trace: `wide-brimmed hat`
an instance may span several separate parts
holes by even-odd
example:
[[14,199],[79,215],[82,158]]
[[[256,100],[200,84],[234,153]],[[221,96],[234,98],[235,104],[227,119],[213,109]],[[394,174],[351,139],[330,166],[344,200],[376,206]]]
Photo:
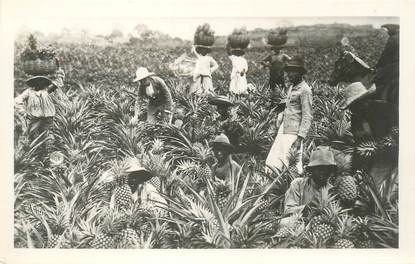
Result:
[[147,77],[155,75],[155,73],[151,72],[148,71],[147,68],[143,67],[138,67],[137,71],[136,72],[136,76],[134,80],[132,81],[135,82],[139,81]]
[[49,78],[45,76],[35,76],[26,80],[26,84],[31,87],[41,87],[41,88],[49,86],[51,83],[52,85],[52,80]]
[[133,175],[137,177],[142,177],[146,179],[149,179],[154,176],[151,172],[149,172],[146,168],[142,166],[140,161],[136,158],[128,158],[126,161],[127,165],[127,169],[124,171],[127,173],[134,173]]
[[309,165],[308,163],[307,168],[318,166],[330,166],[337,167],[332,150],[327,146],[319,146],[311,153]]
[[286,71],[299,71],[303,73],[306,73],[307,71],[305,67],[304,59],[303,56],[297,55],[298,56],[294,56],[289,60],[287,62],[284,69]]
[[368,95],[372,94],[375,90],[376,89],[372,89],[368,90],[361,82],[354,82],[345,88],[345,100],[341,106],[341,109],[346,109],[352,104],[367,97]]
[[234,149],[234,147],[230,142],[228,138],[225,134],[221,133],[220,135],[216,136],[214,140],[210,142],[210,146],[213,148],[226,150],[229,151],[233,151]]
[[230,101],[228,97],[224,96],[213,96],[208,98],[208,103],[212,105],[223,106],[234,106],[235,104]]

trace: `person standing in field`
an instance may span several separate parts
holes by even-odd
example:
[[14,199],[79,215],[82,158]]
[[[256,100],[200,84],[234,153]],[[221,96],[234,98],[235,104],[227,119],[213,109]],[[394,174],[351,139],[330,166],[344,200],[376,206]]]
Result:
[[214,93],[212,78],[212,73],[217,70],[219,66],[215,60],[211,56],[207,55],[211,52],[211,47],[207,46],[200,45],[192,46],[192,52],[197,56],[197,60],[195,66],[193,77],[194,83],[191,88],[190,94],[205,95],[209,95]]
[[284,45],[278,46],[272,46],[271,48],[272,54],[265,58],[261,63],[264,66],[269,68],[269,85],[271,92],[275,93],[278,88],[285,90],[286,88],[284,77],[284,70],[286,62],[291,58],[287,54],[283,53],[282,49]]
[[273,144],[266,160],[266,166],[279,171],[288,166],[288,156],[291,149],[293,148],[299,158],[296,166],[299,173],[302,173],[302,151],[303,141],[307,134],[310,128],[312,120],[312,92],[310,86],[302,79],[307,70],[304,65],[304,61],[301,56],[297,56],[289,60],[284,68],[286,72],[291,85],[288,91],[285,110],[283,111],[282,123],[279,127],[277,136]]
[[244,57],[245,51],[239,48],[231,48],[227,45],[227,51],[232,64],[232,68],[230,86],[229,90],[231,94],[238,95],[244,95],[248,94],[248,86],[247,81],[246,74],[248,70],[248,65],[247,61]]
[[[159,114],[162,122],[171,124],[173,104],[172,96],[170,90],[165,83],[160,77],[156,76],[154,72],[150,72],[144,67],[139,67],[136,72],[136,77],[132,82],[139,82],[139,95],[148,98],[147,117],[147,123],[156,123],[158,118],[157,117]],[[134,115],[133,122],[135,123],[138,118],[138,108],[136,105],[135,117]]]
[[[54,102],[51,94],[56,91],[56,89],[63,87],[63,83],[65,78],[65,72],[60,68],[55,72],[53,80],[46,76],[35,76],[26,80],[26,84],[30,87],[21,94],[17,96],[14,100],[16,111],[23,114],[29,120],[29,130],[28,132],[30,141],[34,139],[44,132],[48,133],[48,139],[52,136],[48,131],[53,127],[53,120],[56,113]],[[50,140],[48,140],[46,145],[50,145]]]
[[[343,110],[350,109],[351,115],[351,131],[353,135],[355,146],[352,164],[354,170],[360,170],[364,169],[371,175],[375,187],[379,189],[386,180],[392,175],[393,171],[398,169],[398,116],[399,118],[398,108],[392,103],[381,100],[374,100],[369,97],[375,92],[373,90],[369,90],[360,82],[354,82],[345,88],[345,100],[341,107]],[[356,148],[359,144],[372,141],[377,143],[379,150],[374,153],[371,157],[360,156]]]

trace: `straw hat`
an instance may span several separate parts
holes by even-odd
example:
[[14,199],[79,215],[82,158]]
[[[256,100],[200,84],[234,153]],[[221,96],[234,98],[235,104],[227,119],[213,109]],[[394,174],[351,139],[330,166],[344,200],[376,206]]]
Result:
[[334,166],[338,167],[335,161],[333,152],[331,151],[330,147],[326,146],[319,146],[312,152],[310,157],[310,161],[307,167],[308,168],[316,166]]
[[212,97],[208,98],[208,103],[212,105],[223,106],[232,106],[236,105],[234,104],[230,101],[228,97],[224,96],[214,96],[216,97]]
[[351,104],[363,99],[374,92],[374,88],[369,90],[360,82],[354,82],[345,88],[345,100],[341,106],[341,109],[347,109]]
[[147,68],[143,67],[138,67],[137,71],[136,72],[136,77],[133,81],[133,82],[137,82],[147,77],[155,75],[155,73],[151,72],[148,71]]
[[221,133],[220,135],[216,136],[214,140],[210,142],[211,147],[214,148],[221,149],[231,151],[235,150],[234,149],[234,147],[230,142],[228,138],[225,134]]
[[287,63],[285,67],[285,71],[300,71],[304,73],[308,72],[307,71],[305,67],[304,60],[305,59],[301,56],[298,55],[291,58],[291,59],[287,61]]
[[146,178],[146,180],[151,178],[153,177],[152,173],[142,166],[140,162],[137,158],[128,158],[126,161],[128,167],[127,168],[125,171],[127,173],[131,173],[135,172],[134,175],[134,176],[138,177],[142,177]]
[[31,87],[42,88],[49,86],[53,82],[48,77],[44,76],[35,76],[26,80],[26,84]]

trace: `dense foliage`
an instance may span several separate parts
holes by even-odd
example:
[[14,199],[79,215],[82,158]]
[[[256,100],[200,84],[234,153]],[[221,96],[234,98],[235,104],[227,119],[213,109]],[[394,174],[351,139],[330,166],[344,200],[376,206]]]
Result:
[[[276,134],[276,112],[272,109],[267,85],[268,73],[259,63],[270,51],[265,47],[254,47],[248,50],[246,56],[249,64],[248,79],[256,88],[248,97],[235,99],[237,107],[233,117],[242,123],[244,131],[241,141],[244,152],[234,156],[244,169],[229,190],[225,190],[221,184],[201,176],[204,164],[212,165],[209,161],[212,154],[207,142],[213,138],[216,128],[211,116],[214,109],[202,98],[186,95],[192,79],[175,77],[167,66],[183,53],[191,51],[189,46],[163,47],[127,43],[104,46],[69,43],[59,45],[58,56],[67,75],[66,86],[55,97],[57,112],[52,133],[54,145],[47,155],[43,151],[45,137],[41,135],[31,143],[28,139],[27,122],[19,115],[15,114],[15,201],[15,247],[106,248],[243,248],[398,247],[397,204],[390,203],[391,187],[380,190],[373,189],[365,172],[354,174],[350,171],[350,156],[353,140],[350,132],[349,115],[338,107],[343,97],[342,86],[330,87],[326,82],[339,52],[339,46],[321,47],[290,47],[285,50],[289,55],[304,54],[309,71],[307,78],[314,93],[314,118],[311,131],[305,143],[304,163],[307,163],[311,151],[319,144],[329,145],[338,150],[339,176],[351,174],[357,186],[359,200],[363,208],[360,212],[346,210],[337,198],[325,197],[320,202],[319,220],[292,215],[293,228],[281,229],[279,225],[285,192],[294,177],[301,177],[292,165],[279,175],[264,174],[264,161]],[[137,156],[145,166],[160,178],[162,191],[169,204],[168,212],[160,216],[156,211],[139,208],[137,203],[121,208],[116,204],[114,190],[116,184],[102,184],[102,174],[113,167],[118,177],[123,178],[123,159],[128,156]],[[138,124],[131,123],[137,90],[132,81],[137,65],[147,67],[165,80],[172,91],[176,106],[185,109],[184,123],[181,129],[168,125],[150,125],[145,123],[145,102],[141,102],[141,113]],[[374,65],[385,43],[385,36],[374,30],[365,37],[355,37],[350,40],[360,56],[370,65]],[[216,48],[211,55],[219,62],[220,69],[214,76],[214,86],[219,94],[226,94],[231,68],[224,49]],[[20,93],[24,88],[25,75],[18,57],[25,43],[16,43],[15,78],[15,93]],[[290,163],[295,164],[295,156]]]

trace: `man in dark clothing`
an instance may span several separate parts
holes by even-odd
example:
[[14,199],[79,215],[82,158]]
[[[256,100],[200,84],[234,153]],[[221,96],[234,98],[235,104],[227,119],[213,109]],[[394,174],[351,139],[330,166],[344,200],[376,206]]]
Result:
[[[382,142],[389,141],[388,145],[394,145],[394,141],[398,137],[393,135],[392,131],[398,125],[398,110],[395,105],[384,101],[367,99],[371,94],[361,82],[356,82],[349,85],[345,90],[345,96],[346,100],[342,106],[343,109],[350,109],[351,113],[351,129],[355,142],[355,152],[353,156],[353,165],[354,169],[365,169],[371,174],[376,187],[379,188],[381,185],[398,165],[398,150],[394,147],[384,147]],[[379,145],[383,150],[376,150],[374,154],[369,158],[365,159],[360,156],[356,147],[362,143],[370,140],[374,141],[376,145],[376,149]]]
[[[170,90],[162,79],[158,77],[153,73],[148,71],[145,67],[139,67],[136,73],[136,77],[133,82],[140,82],[139,93],[140,95],[148,98],[149,103],[147,109],[147,122],[152,123],[156,123],[157,115],[160,114],[163,122],[167,123],[171,123],[172,115],[173,102]],[[137,119],[137,110],[134,118]]]
[[270,75],[269,80],[269,84],[271,91],[275,91],[277,86],[285,90],[286,87],[284,77],[284,70],[286,62],[286,61],[290,59],[290,57],[286,54],[282,52],[282,46],[273,46],[271,49],[273,53],[264,59],[261,64],[265,66],[265,67],[269,67],[269,73]]
[[398,105],[399,99],[399,25],[390,24],[386,24],[381,27],[384,28],[388,31],[389,38],[381,55],[375,67],[376,69],[375,83],[377,84],[378,94],[377,98],[387,98],[389,101]]

